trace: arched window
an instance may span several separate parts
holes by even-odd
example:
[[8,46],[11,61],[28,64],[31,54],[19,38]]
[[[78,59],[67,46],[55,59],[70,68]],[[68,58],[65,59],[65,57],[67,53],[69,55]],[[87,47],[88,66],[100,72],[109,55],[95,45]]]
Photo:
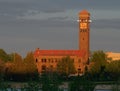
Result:
[[41,67],[42,71],[46,71],[46,66],[45,65],[41,65],[43,66]]
[[45,57],[44,61],[46,64],[47,61]]
[[36,59],[36,64],[38,61],[38,59]]

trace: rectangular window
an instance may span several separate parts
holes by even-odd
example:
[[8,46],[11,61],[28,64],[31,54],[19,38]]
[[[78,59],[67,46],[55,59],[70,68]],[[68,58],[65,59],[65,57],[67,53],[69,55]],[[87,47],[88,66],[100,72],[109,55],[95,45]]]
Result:
[[78,59],[78,63],[81,63],[81,59]]

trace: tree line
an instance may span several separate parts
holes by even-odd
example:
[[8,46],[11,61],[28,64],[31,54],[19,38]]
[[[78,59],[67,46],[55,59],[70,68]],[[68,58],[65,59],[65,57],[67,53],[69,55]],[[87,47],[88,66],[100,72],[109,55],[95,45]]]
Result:
[[2,81],[2,79],[7,80],[12,80],[19,81],[23,81],[31,79],[35,79],[38,74],[36,65],[34,59],[33,54],[32,52],[28,52],[25,58],[22,58],[18,53],[14,53],[8,54],[2,49],[0,49],[0,77]]
[[[85,69],[84,75],[80,76],[79,75],[74,77],[69,77],[69,74],[71,74],[75,73],[75,69],[73,61],[70,57],[65,57],[61,59],[62,60],[58,62],[57,67],[57,71],[46,70],[42,75],[39,75],[35,61],[33,56],[33,52],[28,52],[25,58],[22,58],[18,53],[14,53],[8,54],[2,49],[0,49],[0,87],[4,87],[3,88],[7,87],[6,84],[1,83],[1,82],[6,81],[24,81],[28,82],[28,85],[24,87],[30,91],[34,91],[34,89],[38,89],[41,87],[43,91],[50,91],[48,90],[54,91],[58,91],[58,88],[61,83],[62,85],[62,82],[68,82],[69,84],[70,91],[93,91],[94,88],[96,84],[96,83],[93,82],[100,82],[107,81],[107,82],[111,81],[118,82],[120,85],[120,60],[112,61],[112,59],[107,57],[107,55],[102,51],[101,50],[99,51],[92,52],[89,60],[89,67]],[[109,63],[108,61],[109,59]]]
[[89,79],[100,81],[111,81],[109,80],[114,81],[120,80],[120,60],[114,60],[113,62],[112,58],[110,58],[106,55],[108,54],[106,54],[102,51],[97,51],[93,52],[90,59],[90,64],[91,62],[90,66],[91,66],[89,71],[87,75],[89,75]]
[[[39,76],[39,73],[38,73],[36,64],[34,59],[33,52],[28,52],[25,58],[22,58],[18,53],[14,53],[8,54],[2,49],[0,49],[0,79],[9,80],[22,81],[31,80],[29,79],[37,80]],[[98,51],[92,52],[89,60],[89,67],[87,68],[85,68],[85,72],[84,77],[86,77],[86,79],[96,81],[102,81],[115,80],[119,80],[120,78],[120,60],[112,61],[112,59],[107,57],[107,56],[102,50]],[[70,57],[65,57],[60,60],[62,61],[59,61],[56,68],[58,70],[55,73],[62,77],[67,77],[71,74],[74,74],[76,72],[73,61]],[[50,74],[52,73],[50,72],[46,72]],[[49,71],[51,70],[46,70]],[[109,59],[109,63],[108,61]]]
[[[25,81],[34,80],[38,81],[39,77],[39,74],[37,69],[36,62],[34,58],[33,52],[28,52],[25,58],[22,58],[21,55],[17,54],[19,53],[14,53],[8,54],[2,49],[0,49],[0,77],[1,81],[3,79],[9,81]],[[75,68],[73,62],[73,60],[69,57],[65,57],[61,59],[62,60],[58,62],[56,69],[54,72],[55,73],[59,74],[59,76],[67,76],[72,73],[72,74],[75,73]],[[52,70],[48,69],[50,70],[46,70],[45,74],[46,73],[52,74],[53,73]]]

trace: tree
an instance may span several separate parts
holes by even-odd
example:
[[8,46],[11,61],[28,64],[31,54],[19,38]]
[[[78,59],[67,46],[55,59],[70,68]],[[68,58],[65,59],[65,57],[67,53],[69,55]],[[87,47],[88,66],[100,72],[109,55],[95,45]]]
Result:
[[33,79],[37,79],[38,75],[37,68],[34,60],[33,53],[31,52],[29,52],[25,58],[24,57],[24,61],[22,58],[19,54],[15,53],[11,55],[11,58],[14,60],[10,62],[6,62],[6,67],[5,71],[6,75],[6,79],[10,80],[11,79],[17,81],[23,81]]
[[23,63],[22,58],[18,53],[14,53],[14,58],[12,63],[11,72],[12,73],[16,74],[20,74],[24,72],[23,67]]
[[0,62],[0,83],[3,79],[3,74],[4,76],[3,72],[4,68],[4,63],[1,59]]
[[5,69],[6,67],[5,71],[6,77],[8,80],[16,80],[14,81],[18,80],[21,80],[23,76],[24,73],[25,75],[25,67],[23,63],[22,57],[17,53],[14,53],[13,56],[13,61],[9,62],[6,62],[6,66]]
[[58,77],[58,74],[54,72],[53,72],[51,77],[50,74],[46,71],[42,73],[41,78],[42,90],[45,91],[58,91],[58,88],[61,83],[61,82]]
[[3,61],[8,62],[6,61],[11,61],[11,59],[9,55],[2,49],[0,49],[0,59]]
[[25,56],[24,62],[27,68],[27,72],[29,73],[33,73],[37,71],[37,67],[35,62],[34,57],[32,52],[29,52],[26,57]]
[[102,51],[95,51],[92,55],[90,59],[90,61],[91,63],[89,72],[92,78],[90,79],[97,80],[106,80],[106,76],[107,78],[106,74],[107,75],[105,71],[106,66],[107,62],[108,58],[109,59],[106,54]]
[[67,76],[76,72],[75,69],[74,65],[74,61],[69,57],[64,57],[58,62],[57,67],[57,72],[64,75],[68,75]]
[[71,81],[69,85],[70,85],[70,91],[93,91],[95,86],[96,85],[92,83],[94,82],[88,81],[88,80],[83,77],[85,76],[79,76],[75,77],[76,78],[72,81]]
[[95,51],[92,55],[90,59],[90,62],[93,62],[94,66],[93,64],[90,71],[97,73],[99,73],[99,72],[104,70],[105,69],[108,57],[107,56],[103,51]]
[[[37,67],[35,62],[34,57],[32,52],[28,52],[26,57],[24,59],[24,64],[26,68],[25,72],[29,75],[28,76],[30,76],[31,80],[33,77],[33,79],[38,78],[35,76],[38,76],[38,72]],[[28,78],[29,78],[30,77],[28,77]]]
[[117,80],[120,79],[120,60],[116,60],[118,61],[113,61],[107,64],[106,67],[105,71],[108,73],[109,73],[109,77],[113,80]]

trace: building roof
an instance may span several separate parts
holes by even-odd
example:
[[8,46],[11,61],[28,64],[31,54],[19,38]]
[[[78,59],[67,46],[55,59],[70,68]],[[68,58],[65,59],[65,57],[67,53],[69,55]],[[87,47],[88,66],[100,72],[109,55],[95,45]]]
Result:
[[34,53],[35,58],[36,57],[41,56],[76,56],[83,57],[85,55],[85,51],[83,50],[41,50],[38,48],[37,48]]

